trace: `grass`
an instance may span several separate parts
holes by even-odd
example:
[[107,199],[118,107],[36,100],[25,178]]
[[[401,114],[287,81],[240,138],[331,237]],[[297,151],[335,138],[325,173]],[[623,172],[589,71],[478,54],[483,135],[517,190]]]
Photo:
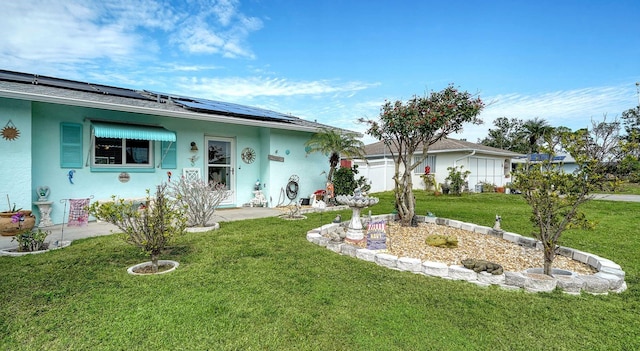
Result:
[[[589,295],[571,296],[558,292],[538,294],[479,287],[466,282],[446,280],[390,270],[371,263],[339,255],[306,241],[306,231],[332,219],[335,213],[309,214],[307,220],[289,221],[273,218],[224,223],[219,231],[184,235],[162,258],[180,261],[178,271],[158,276],[129,276],[126,267],[146,260],[137,250],[110,236],[82,240],[63,250],[15,258],[0,257],[0,290],[3,299],[0,309],[0,350],[425,350],[639,350],[640,311],[639,268],[640,204],[594,201],[585,206],[588,216],[599,222],[595,231],[568,231],[564,237],[564,244],[609,258],[620,264],[627,273],[628,290],[621,294],[602,296]],[[430,211],[438,215],[491,226],[497,213],[503,217],[503,229],[525,234],[531,231],[528,208],[519,196],[499,194],[471,194],[460,197],[445,196],[437,197],[417,192],[418,215]],[[392,193],[383,193],[379,204],[372,208],[373,213],[389,213],[393,208]],[[349,218],[349,211],[342,211],[343,218]]]

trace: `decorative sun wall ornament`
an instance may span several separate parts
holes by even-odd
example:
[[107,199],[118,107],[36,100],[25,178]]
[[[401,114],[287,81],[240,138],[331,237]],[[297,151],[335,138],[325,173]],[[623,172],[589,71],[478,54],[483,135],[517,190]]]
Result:
[[1,132],[3,138],[10,141],[14,140],[18,138],[20,134],[20,132],[15,126],[11,120],[9,120]]
[[241,153],[241,157],[243,161],[244,162],[248,164],[253,163],[256,157],[256,154],[254,149],[249,147],[247,147],[243,149]]

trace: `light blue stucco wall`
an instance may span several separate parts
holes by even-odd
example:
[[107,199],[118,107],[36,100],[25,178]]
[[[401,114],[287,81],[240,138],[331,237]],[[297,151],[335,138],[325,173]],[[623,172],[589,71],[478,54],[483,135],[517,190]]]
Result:
[[271,187],[268,187],[269,193],[275,205],[284,201],[286,206],[290,201],[283,192],[291,176],[296,175],[299,179],[299,186],[298,199],[307,197],[316,190],[325,189],[326,175],[322,172],[328,170],[328,158],[322,154],[316,153],[307,155],[305,149],[305,142],[310,139],[311,134],[284,130],[272,130],[271,133],[269,152],[271,155],[283,157],[285,162],[274,161],[270,161],[270,172],[273,179]]
[[[10,120],[20,133],[17,139],[11,140],[0,138],[0,211],[9,211],[15,202],[16,207],[32,211],[32,193],[36,192],[32,185],[32,177],[31,166],[32,162],[31,151],[32,130],[31,111],[31,102],[0,98],[0,130],[8,125]],[[9,196],[11,205],[7,204],[7,195]]]
[[[22,201],[28,204],[35,200],[35,188],[40,185],[50,186],[51,192],[48,200],[53,201],[52,219],[54,223],[62,223],[64,207],[60,199],[94,197],[94,200],[108,199],[113,195],[125,198],[140,198],[146,195],[146,189],[154,189],[156,185],[168,180],[167,171],[172,171],[172,181],[180,178],[183,168],[199,168],[204,180],[207,173],[206,139],[210,137],[228,138],[235,144],[234,167],[235,180],[234,199],[223,207],[237,207],[249,202],[253,196],[253,186],[259,178],[270,206],[277,205],[280,190],[285,187],[290,175],[297,174],[300,179],[300,190],[298,198],[305,197],[315,190],[323,187],[325,176],[321,174],[328,163],[323,155],[315,154],[307,156],[303,144],[312,136],[310,132],[289,131],[253,126],[243,126],[149,115],[34,102],[30,110],[30,102],[18,102],[14,104],[20,107],[26,121],[32,112],[33,134],[33,161],[27,163],[26,170],[32,165],[32,177],[24,182],[29,190]],[[159,125],[176,133],[177,169],[155,168],[142,171],[126,169],[131,179],[125,183],[119,181],[118,177],[122,170],[106,171],[92,170],[89,157],[91,145],[91,119],[108,121]],[[73,184],[69,183],[68,175],[69,169],[60,168],[60,122],[83,124],[83,167],[74,171]],[[252,147],[258,155],[253,163],[247,164],[241,160],[240,153],[246,147]],[[161,159],[160,142],[154,142],[155,167],[159,165]],[[284,157],[284,163],[267,159],[270,154]],[[20,149],[24,157],[30,158],[29,145]],[[192,140],[199,147],[197,152],[190,151]],[[195,155],[198,159],[192,164],[190,158]],[[10,175],[3,170],[3,178]]]

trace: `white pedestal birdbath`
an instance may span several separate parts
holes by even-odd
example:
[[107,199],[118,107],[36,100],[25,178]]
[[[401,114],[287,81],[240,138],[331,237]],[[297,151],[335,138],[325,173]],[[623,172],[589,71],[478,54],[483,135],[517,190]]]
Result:
[[341,204],[349,206],[353,212],[350,222],[349,222],[345,240],[353,242],[358,242],[364,239],[364,233],[360,217],[361,209],[367,207],[377,204],[379,202],[379,198],[363,196],[359,188],[354,191],[354,195],[339,195],[336,197],[336,201]]

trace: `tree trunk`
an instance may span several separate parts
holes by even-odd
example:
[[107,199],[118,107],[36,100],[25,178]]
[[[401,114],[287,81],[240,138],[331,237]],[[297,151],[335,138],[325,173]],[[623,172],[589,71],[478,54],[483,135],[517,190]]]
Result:
[[158,265],[159,255],[157,254],[152,253],[151,256],[152,267],[152,271],[153,273],[157,273],[158,271]]
[[396,189],[395,193],[396,197],[396,205],[400,219],[401,226],[410,226],[415,213],[415,202],[412,187],[411,173],[405,171],[400,179],[396,178]]
[[555,258],[555,252],[553,248],[551,247],[547,247],[547,245],[545,245],[544,252],[544,260],[543,273],[546,275],[551,276],[552,264]]

